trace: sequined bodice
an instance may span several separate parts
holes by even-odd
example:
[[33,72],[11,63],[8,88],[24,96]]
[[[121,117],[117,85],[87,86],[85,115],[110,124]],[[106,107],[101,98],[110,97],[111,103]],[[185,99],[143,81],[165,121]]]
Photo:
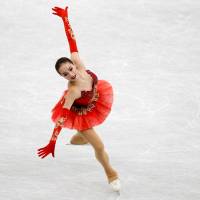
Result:
[[95,87],[98,81],[98,77],[91,71],[87,69],[86,72],[92,77],[93,81],[92,86],[92,90],[88,91],[85,90],[81,91],[81,97],[75,100],[73,104],[74,105],[86,105],[90,102],[94,95],[94,93],[96,89],[96,87]]

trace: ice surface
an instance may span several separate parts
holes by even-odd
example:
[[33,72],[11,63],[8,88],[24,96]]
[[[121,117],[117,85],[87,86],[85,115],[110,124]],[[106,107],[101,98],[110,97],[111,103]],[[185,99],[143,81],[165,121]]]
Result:
[[55,158],[49,156],[42,160],[37,157],[37,149],[47,144],[54,126],[50,119],[50,111],[67,87],[66,83],[56,72],[54,68],[55,61],[62,56],[70,56],[62,22],[58,17],[51,14],[51,8],[55,6],[63,7],[68,3],[70,20],[76,37],[80,56],[88,68],[96,73],[100,79],[105,79],[113,85],[114,93],[114,102],[112,111],[106,121],[95,129],[102,139],[109,155],[111,164],[119,172],[122,183],[122,189],[120,199],[131,200],[200,200],[200,66],[200,34],[200,2],[196,0],[130,0],[118,1],[114,0],[102,1],[97,0],[63,1],[48,1],[40,0],[28,1],[20,0],[14,1],[8,0],[1,2],[0,19],[1,23],[0,60],[1,99],[0,106],[1,133],[0,158],[0,199],[5,200],[95,200],[109,200],[118,198],[110,189],[102,167],[95,158],[93,149],[91,145],[78,146],[74,145],[65,145],[76,131],[64,129],[57,142]]

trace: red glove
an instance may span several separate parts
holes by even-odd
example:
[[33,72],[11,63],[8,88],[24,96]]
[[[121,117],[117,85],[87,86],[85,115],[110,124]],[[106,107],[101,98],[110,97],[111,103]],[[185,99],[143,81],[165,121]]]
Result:
[[63,9],[59,7],[55,7],[51,9],[56,13],[52,13],[52,14],[60,16],[62,18],[66,17],[67,19],[68,17],[68,7],[67,5],[65,9]]
[[66,118],[70,111],[68,108],[64,108],[63,106],[60,116],[60,118]]
[[61,112],[61,114],[60,118],[56,123],[52,136],[48,145],[42,148],[38,149],[38,156],[42,158],[46,157],[48,154],[52,153],[53,158],[54,156],[55,146],[57,139],[58,135],[59,135],[64,123],[64,122],[67,118],[68,112],[69,114],[69,109],[65,108],[63,108]]
[[48,154],[52,153],[53,158],[54,156],[55,146],[57,138],[57,137],[59,134],[62,128],[60,125],[56,124],[56,125],[53,132],[51,139],[48,145],[42,148],[38,149],[38,156],[42,158],[42,159],[48,155]]
[[52,8],[52,10],[55,12],[51,14],[53,14],[58,16],[62,18],[63,21],[66,34],[69,44],[71,54],[73,52],[78,52],[78,51],[75,38],[74,34],[68,19],[68,9],[67,5],[65,9],[64,9],[57,7]]

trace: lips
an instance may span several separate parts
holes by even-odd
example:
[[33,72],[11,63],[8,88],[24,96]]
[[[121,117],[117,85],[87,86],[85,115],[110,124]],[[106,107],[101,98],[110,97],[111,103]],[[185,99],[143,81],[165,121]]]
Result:
[[76,77],[76,75],[71,78],[73,79],[77,78]]

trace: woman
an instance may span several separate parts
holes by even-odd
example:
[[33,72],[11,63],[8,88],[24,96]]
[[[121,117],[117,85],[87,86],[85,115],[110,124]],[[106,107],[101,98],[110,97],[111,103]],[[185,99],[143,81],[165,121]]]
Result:
[[44,159],[50,152],[54,158],[54,153],[57,137],[63,127],[77,130],[78,132],[71,140],[71,144],[84,144],[89,142],[94,148],[96,158],[102,165],[106,174],[109,183],[114,191],[120,191],[120,182],[117,171],[112,168],[109,162],[109,158],[104,148],[104,144],[94,129],[94,126],[102,123],[106,118],[110,112],[113,101],[113,92],[112,87],[106,80],[98,80],[98,78],[95,74],[85,67],[79,56],[75,38],[68,19],[68,6],[64,9],[57,7],[51,9],[55,12],[52,14],[59,16],[63,22],[71,53],[71,59],[64,57],[58,59],[55,65],[57,72],[64,78],[68,80],[68,88],[63,94],[52,110],[52,115],[51,119],[55,122],[55,127],[48,145],[42,148],[38,149],[38,156]]

